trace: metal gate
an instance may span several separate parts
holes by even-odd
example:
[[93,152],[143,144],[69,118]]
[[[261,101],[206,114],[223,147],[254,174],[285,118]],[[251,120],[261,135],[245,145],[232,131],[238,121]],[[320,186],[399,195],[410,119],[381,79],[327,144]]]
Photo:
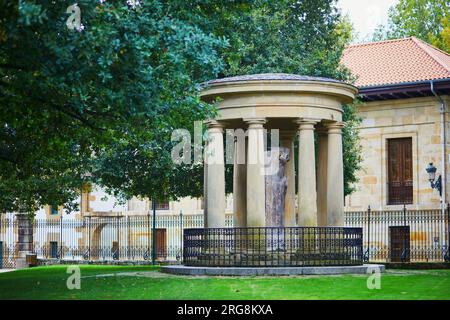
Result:
[[158,259],[165,260],[167,257],[167,248],[166,233],[166,229],[164,228],[160,228],[156,229],[156,256]]
[[383,263],[388,262],[437,262],[450,261],[450,203],[445,213],[440,209],[425,210],[407,209],[406,205],[400,210],[371,210],[370,207],[365,211],[345,212],[345,226],[363,227],[364,245],[364,249],[366,261]]
[[390,226],[389,229],[390,256],[390,262],[410,262],[410,226]]
[[16,266],[16,251],[14,247],[8,247],[4,242],[0,242],[0,269],[14,269]]
[[16,219],[13,215],[9,215],[4,213],[0,213],[0,268],[8,269],[16,267],[16,262],[18,234],[18,224]]

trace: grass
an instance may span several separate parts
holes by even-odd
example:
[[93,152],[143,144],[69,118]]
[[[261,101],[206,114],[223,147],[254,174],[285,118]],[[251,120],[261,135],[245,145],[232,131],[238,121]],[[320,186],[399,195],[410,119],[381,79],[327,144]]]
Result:
[[68,290],[66,286],[67,279],[70,275],[66,273],[67,266],[57,266],[39,267],[0,274],[0,299],[206,299],[353,299],[450,299],[450,270],[389,270],[381,276],[381,290],[367,290],[367,276],[363,275],[285,277],[194,277],[167,275],[159,272],[159,268],[151,266],[106,266],[84,265],[81,267],[81,290]]

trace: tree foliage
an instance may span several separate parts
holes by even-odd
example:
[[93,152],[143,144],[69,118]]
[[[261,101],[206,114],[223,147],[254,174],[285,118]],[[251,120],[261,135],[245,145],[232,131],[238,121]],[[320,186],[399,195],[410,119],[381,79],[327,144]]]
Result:
[[450,52],[450,3],[446,0],[400,0],[398,4],[390,8],[389,13],[389,17],[387,25],[381,25],[377,27],[373,37],[374,41],[407,37],[414,36],[423,40],[447,52]]
[[191,21],[192,13],[178,9],[184,6],[184,1],[171,1],[172,6],[160,1],[146,1],[133,8],[123,1],[107,1],[103,3],[89,0],[78,1],[81,13],[82,30],[71,30],[66,27],[66,8],[73,4],[68,1],[29,1],[7,2],[2,5],[0,31],[2,36],[0,49],[1,131],[0,153],[1,205],[3,210],[33,211],[36,207],[48,203],[69,204],[83,183],[90,180],[129,193],[145,194],[150,188],[155,195],[166,193],[167,174],[172,168],[168,143],[172,129],[191,126],[194,120],[204,119],[212,109],[198,100],[198,84],[208,79],[215,78],[223,65],[218,52],[227,42],[204,31]]
[[[199,100],[199,85],[206,80],[231,75],[268,72],[284,72],[329,77],[346,80],[350,74],[339,65],[340,55],[350,36],[348,27],[337,11],[335,0],[303,1],[234,0],[225,2],[216,0],[156,0],[136,1],[114,0],[79,0],[82,27],[71,31],[65,24],[71,14],[66,12],[72,1],[28,0],[13,1],[1,0],[3,5],[0,14],[0,154],[0,210],[5,211],[33,211],[45,204],[60,204],[71,210],[82,185],[89,183],[99,184],[118,197],[147,196],[158,198],[201,195],[203,166],[176,166],[171,160],[171,134],[174,129],[185,128],[192,132],[194,121],[214,116],[215,109]],[[353,167],[346,165],[346,184],[351,183],[356,161],[351,162]],[[344,145],[344,157],[348,157],[347,152],[355,152],[357,141],[350,139],[349,147]],[[351,119],[355,114],[346,112]]]
[[[331,0],[321,1],[312,1],[308,0],[300,1],[282,0],[280,1],[257,1],[258,6],[244,15],[230,17],[227,23],[223,23],[220,34],[229,39],[230,46],[225,48],[224,55],[227,64],[223,72],[224,76],[273,72],[291,73],[333,78],[346,81],[353,81],[352,76],[347,69],[340,64],[342,52],[352,39],[353,31],[348,17],[340,15],[336,7],[336,2]],[[358,181],[357,173],[360,168],[361,154],[358,132],[360,120],[356,113],[356,106],[352,104],[344,107],[344,115],[343,119],[346,123],[343,133],[344,179],[344,192],[346,196],[354,191],[354,183]],[[226,188],[228,192],[232,192],[232,165],[227,165],[227,183]]]

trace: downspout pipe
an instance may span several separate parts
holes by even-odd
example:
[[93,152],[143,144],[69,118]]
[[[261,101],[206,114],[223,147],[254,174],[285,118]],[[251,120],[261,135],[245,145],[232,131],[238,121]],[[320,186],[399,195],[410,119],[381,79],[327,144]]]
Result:
[[[445,212],[446,204],[446,184],[447,180],[446,163],[447,159],[446,158],[446,135],[445,116],[446,108],[445,101],[436,93],[433,80],[430,80],[430,87],[431,91],[438,101],[439,101],[440,105],[439,107],[441,127],[441,155],[442,159],[441,166],[441,185],[442,191],[441,204],[441,208],[442,212],[443,222],[445,221],[445,217],[446,211]],[[445,223],[442,223],[442,240],[443,248],[445,248],[446,244],[445,240],[446,236],[445,231]]]

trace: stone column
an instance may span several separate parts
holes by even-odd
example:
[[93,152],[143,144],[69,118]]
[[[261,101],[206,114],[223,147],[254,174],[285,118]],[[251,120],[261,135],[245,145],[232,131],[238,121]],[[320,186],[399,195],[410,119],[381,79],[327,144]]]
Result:
[[205,227],[210,228],[217,228],[225,226],[225,210],[226,206],[225,191],[225,176],[224,157],[223,134],[223,125],[216,121],[212,120],[207,122],[208,130],[208,141],[206,149],[205,161],[207,166],[205,171],[206,177],[206,192],[205,196],[206,204]]
[[208,193],[207,185],[208,181],[207,177],[208,171],[206,156],[207,151],[208,147],[208,141],[205,141],[204,164],[203,190],[203,209],[204,221],[204,225],[205,229],[208,224],[208,214],[207,205],[208,207],[207,198],[207,191]]
[[247,227],[265,227],[265,179],[264,156],[264,129],[263,125],[266,122],[264,118],[254,118],[250,119],[243,119],[248,125],[248,137],[247,160],[247,210]]
[[246,162],[246,139],[245,134],[241,136],[236,136],[236,139],[234,151],[234,158],[233,181],[233,207],[234,211],[233,224],[234,227],[246,227],[247,221],[247,207],[246,198],[247,186],[246,179],[247,181]]
[[314,126],[318,120],[303,118],[297,121],[299,128],[299,137],[298,190],[298,225],[301,227],[310,227],[317,226],[317,201],[315,159],[314,136]]
[[338,122],[334,122],[326,125],[328,129],[328,140],[327,175],[327,218],[328,226],[344,226],[344,215],[343,211],[344,205],[344,190],[343,167],[342,140],[342,133],[343,123]]
[[327,218],[327,170],[328,162],[327,158],[328,150],[328,133],[326,128],[322,128],[317,130],[318,136],[318,161],[317,184],[317,199],[318,221],[318,226],[327,226],[328,223]]
[[284,222],[284,226],[289,227],[293,227],[296,225],[295,194],[295,166],[294,143],[295,131],[280,131],[280,143],[281,147],[289,148],[290,152],[290,160],[286,163],[285,173],[287,180],[287,187],[285,201]]

